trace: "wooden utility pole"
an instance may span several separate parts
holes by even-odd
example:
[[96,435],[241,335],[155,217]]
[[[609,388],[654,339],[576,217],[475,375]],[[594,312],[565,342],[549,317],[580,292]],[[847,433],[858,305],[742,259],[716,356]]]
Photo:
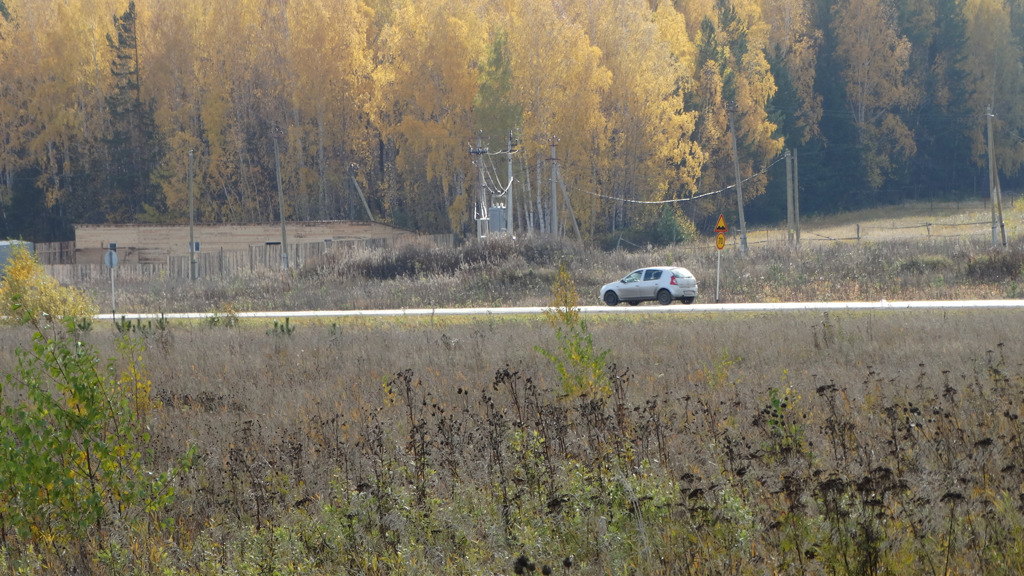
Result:
[[794,205],[795,234],[797,243],[799,246],[801,233],[799,195],[799,178],[798,155],[797,149],[793,148],[793,183]]
[[478,171],[478,208],[475,212],[475,218],[477,225],[477,239],[485,238],[489,232],[489,227],[488,204],[486,196],[486,191],[483,161],[482,156],[487,150],[482,147],[481,137],[478,133],[476,148],[471,148],[470,152],[474,157],[474,163],[477,167]]
[[792,158],[788,147],[785,151],[786,177],[787,195],[787,222],[788,240],[791,245],[794,241],[795,237],[794,202],[793,187],[792,164]]
[[551,157],[550,156],[551,168],[551,173],[550,186],[551,192],[550,215],[549,219],[550,227],[550,234],[557,235],[559,231],[558,216],[558,206],[556,180],[557,161],[556,154],[557,139],[552,137],[550,141]]
[[190,280],[194,281],[197,277],[196,270],[197,266],[195,253],[194,230],[194,199],[193,176],[193,150],[189,150],[188,155],[188,174],[189,200],[189,212],[190,216],[189,231],[189,246],[188,248],[190,256]]
[[992,245],[994,249],[997,245],[997,222],[996,203],[994,169],[994,141],[992,127],[992,121],[993,115],[991,106],[989,106],[986,113],[987,125],[987,142],[988,170],[990,194],[991,212],[991,223]]
[[745,227],[744,207],[742,189],[742,183],[738,158],[738,154],[736,138],[731,110],[728,116],[730,129],[732,152],[736,185],[739,221],[740,225],[740,236],[741,252],[743,256],[747,256],[748,252],[747,239]]
[[513,148],[513,135],[511,130],[508,135],[507,158],[507,176],[508,174],[506,197],[506,230],[510,238],[515,236],[513,228],[514,221],[513,214],[512,160],[512,155],[515,151]]
[[[356,178],[358,168],[356,164],[351,164],[349,169],[350,175],[350,182],[361,200],[370,222],[374,222],[375,221],[368,205],[367,200],[360,187]],[[351,194],[349,195],[350,201],[350,211],[349,209],[350,218],[355,219],[353,214],[354,210],[351,206]]]
[[571,202],[571,200],[568,194],[561,176],[560,169],[557,165],[553,168],[557,171],[557,177],[560,184],[565,202],[567,207],[569,218],[572,222],[577,241],[581,241],[581,235]]
[[998,248],[1000,232],[1002,237],[1002,246],[1006,247],[1005,229],[1002,217],[1001,198],[1001,190],[998,177],[998,170],[995,159],[994,137],[992,124],[994,115],[990,104],[987,109],[987,141],[988,163],[992,220],[992,242],[993,248]]
[[279,202],[280,219],[282,239],[282,257],[283,267],[286,271],[289,267],[287,242],[283,188],[280,166],[278,143],[277,135],[275,133],[274,138],[274,143],[276,174]]
[[1007,248],[1007,243],[1004,220],[1002,210],[1001,185],[997,171],[996,174],[996,195],[998,207],[998,217],[1002,248]]

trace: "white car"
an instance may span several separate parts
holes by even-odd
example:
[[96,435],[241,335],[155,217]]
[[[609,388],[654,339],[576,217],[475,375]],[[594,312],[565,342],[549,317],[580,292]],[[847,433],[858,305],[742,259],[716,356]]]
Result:
[[687,304],[693,303],[698,293],[698,285],[694,276],[686,268],[666,266],[658,266],[635,270],[620,280],[603,286],[600,295],[603,302],[610,306],[614,306],[621,302],[627,302],[633,306],[643,301],[657,301],[663,305],[670,305],[675,299]]

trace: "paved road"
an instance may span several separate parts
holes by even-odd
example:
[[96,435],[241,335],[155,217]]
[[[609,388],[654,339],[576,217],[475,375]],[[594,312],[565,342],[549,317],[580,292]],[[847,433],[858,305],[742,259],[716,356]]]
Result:
[[[581,306],[580,311],[585,314],[626,314],[630,313],[663,314],[685,314],[707,312],[742,312],[854,310],[945,309],[1024,309],[1024,299],[1015,300],[927,301],[828,302],[822,303],[744,303],[698,304],[688,305],[674,304],[667,306],[652,304],[608,306]],[[269,311],[251,312],[239,312],[234,315],[239,318],[315,318],[420,316],[469,315],[536,315],[544,313],[545,307],[517,307],[513,308],[475,308],[364,310]],[[206,319],[218,314],[212,312],[196,313],[121,313],[96,315],[96,320],[127,319],[156,319],[162,316],[168,319]]]

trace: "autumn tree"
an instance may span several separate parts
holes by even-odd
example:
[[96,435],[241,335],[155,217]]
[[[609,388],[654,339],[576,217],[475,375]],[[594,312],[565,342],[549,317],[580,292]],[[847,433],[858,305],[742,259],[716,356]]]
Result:
[[6,2],[8,20],[3,20],[1,74],[3,140],[1,161],[7,176],[8,230],[17,229],[24,238],[69,238],[71,221],[87,221],[100,217],[96,193],[106,115],[105,95],[110,79],[104,36],[109,27],[109,14],[115,13],[112,2],[105,0],[90,1],[70,0],[66,2]]
[[[278,141],[283,173],[288,192],[285,196],[285,216],[291,216],[295,153],[285,136],[291,119],[290,108],[284,95],[287,86],[284,49],[286,45],[287,21],[283,4],[268,0],[242,0],[228,5],[221,3],[195,10],[200,26],[198,53],[202,66],[197,66],[198,98],[201,145],[196,148],[197,211],[204,221],[271,222],[279,217],[280,209],[277,195],[274,141]],[[185,166],[183,157],[178,166]]]
[[291,102],[294,125],[291,129],[291,139],[301,156],[297,168],[300,172],[298,193],[301,217],[324,219],[339,218],[359,219],[367,217],[357,205],[351,189],[350,170],[369,165],[371,145],[367,111],[372,93],[370,81],[372,62],[367,40],[372,13],[362,2],[325,3],[320,0],[298,0],[288,4],[288,66],[293,75]]
[[771,107],[786,138],[786,146],[793,147],[805,143],[819,135],[823,106],[822,95],[815,89],[818,53],[822,42],[822,33],[813,23],[813,3],[809,0],[761,0],[761,11],[769,30],[769,45],[768,58],[771,65],[771,71],[779,89],[772,98]]
[[[768,30],[761,17],[760,10],[755,4],[735,4],[727,0],[717,0],[710,11],[700,15],[700,24],[696,42],[697,48],[690,104],[698,114],[695,133],[697,142],[706,156],[700,177],[706,189],[723,189],[735,183],[730,134],[735,133],[741,177],[746,178],[756,174],[782,150],[782,141],[775,136],[777,126],[768,116],[768,103],[777,88],[767,60]],[[744,183],[745,202],[764,192],[765,178],[755,178]],[[712,213],[736,206],[736,197],[720,194],[707,212]]]
[[966,67],[969,72],[969,84],[975,87],[968,104],[973,124],[971,132],[972,152],[977,166],[985,166],[987,162],[987,114],[991,112],[998,169],[1004,174],[1016,174],[1024,164],[1024,144],[1019,137],[1010,136],[1024,132],[1024,104],[1019,96],[1024,90],[1024,39],[1014,34],[1012,28],[1012,3],[1001,0],[969,0],[965,6],[967,25]]
[[[588,2],[581,16],[592,42],[601,50],[602,59],[611,74],[611,82],[602,97],[602,110],[606,123],[602,138],[606,143],[604,153],[592,163],[603,193],[616,200],[600,199],[588,194],[579,198],[577,216],[582,212],[604,216],[599,229],[611,231],[630,227],[650,231],[664,208],[679,214],[679,204],[652,204],[659,201],[687,198],[696,190],[693,168],[696,162],[691,137],[695,115],[685,110],[684,93],[680,85],[690,63],[689,56],[692,46],[685,34],[683,19],[668,2],[664,4],[656,21],[647,6],[623,0],[605,0],[601,2]],[[670,28],[677,24],[676,33],[659,34],[660,25]],[[589,216],[588,229],[593,231],[599,222]]]
[[910,42],[897,30],[895,9],[889,0],[847,0],[832,7],[834,18],[832,25],[837,40],[836,57],[842,66],[841,74],[845,84],[846,102],[858,135],[862,167],[865,171],[867,185],[877,190],[903,163],[914,155],[916,148],[913,133],[904,122],[902,114],[917,101],[918,95],[907,75],[910,61]]
[[[513,72],[513,98],[522,104],[522,148],[524,156],[536,175],[533,203],[537,210],[552,213],[546,182],[544,192],[540,191],[540,180],[549,177],[550,144],[556,142],[560,168],[565,185],[574,201],[582,207],[581,194],[598,189],[600,168],[607,144],[605,137],[606,123],[602,100],[612,81],[612,75],[602,61],[602,51],[593,43],[579,20],[579,13],[562,10],[543,0],[507,1],[503,3],[501,24],[505,29],[518,31],[509,37],[509,59]],[[573,229],[566,217],[564,206],[559,205],[557,226]],[[591,220],[591,214],[581,212],[577,218]],[[563,202],[558,193],[556,201]]]
[[473,104],[478,90],[477,65],[484,53],[483,39],[477,32],[480,26],[477,15],[455,0],[441,2],[404,2],[395,10],[395,20],[383,30],[378,42],[380,64],[374,72],[377,127],[383,138],[392,142],[397,152],[395,159],[396,178],[385,191],[384,205],[390,220],[400,226],[438,232],[449,230],[451,218],[448,208],[461,192],[471,170],[468,147],[473,140],[474,124]]

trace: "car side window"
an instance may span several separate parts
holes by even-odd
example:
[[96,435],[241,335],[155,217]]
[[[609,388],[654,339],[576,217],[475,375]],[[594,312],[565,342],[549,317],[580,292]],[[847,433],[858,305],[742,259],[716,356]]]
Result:
[[623,283],[630,283],[639,281],[641,277],[641,271],[635,271],[623,278]]
[[661,270],[646,270],[645,272],[644,281],[650,281],[659,279],[661,275]]

